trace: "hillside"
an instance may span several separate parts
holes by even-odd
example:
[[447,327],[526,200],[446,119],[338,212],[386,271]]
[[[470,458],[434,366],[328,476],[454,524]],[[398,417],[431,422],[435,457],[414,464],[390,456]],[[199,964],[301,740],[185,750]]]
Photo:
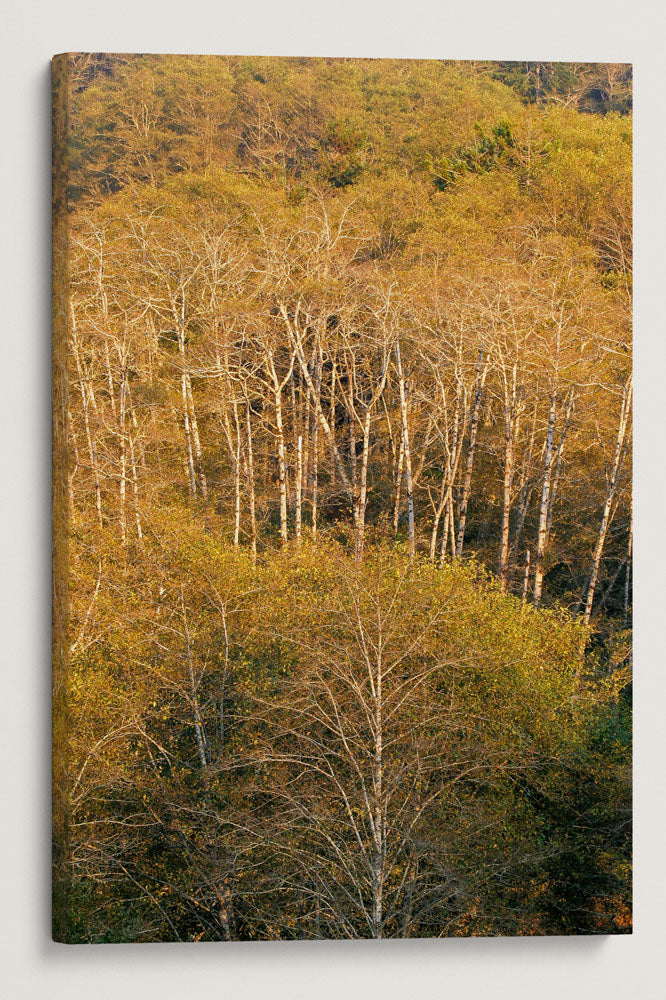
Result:
[[71,841],[66,933],[74,941],[625,932],[630,926],[631,408],[631,84],[628,66],[106,55],[69,57],[60,80],[70,96],[66,146],[68,177],[70,690],[71,744],[66,768]]

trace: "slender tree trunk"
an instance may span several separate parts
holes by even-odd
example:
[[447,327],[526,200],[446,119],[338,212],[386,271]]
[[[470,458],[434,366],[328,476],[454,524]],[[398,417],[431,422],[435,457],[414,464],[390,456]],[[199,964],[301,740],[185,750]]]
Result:
[[76,524],[76,518],[74,496],[74,480],[80,464],[77,436],[73,424],[71,411],[67,411],[67,424],[69,440],[71,440],[74,457],[74,462],[73,467],[68,474],[68,485],[67,489],[68,501],[68,516],[72,525]]
[[405,889],[403,898],[401,918],[401,938],[409,938],[413,915],[415,882],[418,874],[418,859],[412,860],[411,857],[407,864],[408,867],[407,872]]
[[445,500],[445,506],[444,521],[442,535],[440,542],[440,548],[439,565],[440,569],[444,566],[446,555],[447,540],[449,532],[450,510],[448,502],[448,491]]
[[313,402],[319,422],[325,435],[333,456],[335,465],[343,483],[347,494],[350,499],[353,494],[352,483],[345,469],[343,460],[336,442],[334,430],[324,414],[320,399],[316,392],[314,384],[308,371],[298,330],[293,327],[285,309],[282,305],[280,309],[288,329],[296,355]]
[[450,482],[448,493],[449,516],[450,536],[450,543],[452,560],[456,558],[456,543],[455,520],[455,512],[453,498],[453,490],[452,485]]
[[226,721],[226,703],[227,683],[229,671],[229,634],[227,624],[226,605],[222,602],[219,607],[223,629],[224,641],[224,655],[222,676],[218,694],[219,704],[219,741],[220,747],[218,756],[218,760],[221,759],[223,753],[227,730]]
[[119,495],[119,515],[121,542],[123,546],[127,543],[126,510],[127,451],[126,432],[126,407],[125,403],[126,387],[126,376],[125,367],[123,362],[120,381],[119,420],[120,470]]
[[625,387],[619,422],[612,468],[607,484],[606,497],[598,536],[593,555],[592,567],[584,601],[584,623],[589,625],[604,544],[610,520],[611,509],[617,489],[618,477],[622,459],[632,397],[632,384],[630,379]]
[[234,469],[234,494],[235,498],[234,513],[234,527],[233,544],[235,549],[239,549],[240,541],[241,492],[241,431],[237,403],[234,398],[233,405],[234,424],[235,436]]
[[[312,420],[312,427],[310,436],[312,447],[312,458],[309,473],[310,477],[311,515],[312,544],[316,543],[318,508],[318,472],[319,424],[314,406],[311,406]],[[318,354],[315,382],[315,393],[319,397],[321,390],[322,358],[320,347]]]
[[303,438],[303,475],[302,477],[304,498],[308,496],[311,484],[310,469],[311,458],[310,454],[311,446],[311,405],[309,395],[306,390],[303,394],[303,403],[304,415],[302,424]]
[[287,503],[286,463],[284,433],[282,413],[281,392],[277,386],[274,395],[276,422],[279,489],[280,511],[280,531],[282,544],[286,545],[288,540]]
[[253,564],[256,564],[257,548],[256,510],[255,495],[253,449],[250,403],[246,395],[245,405],[246,427],[246,468],[249,494],[250,516],[250,541]]
[[431,434],[432,428],[435,422],[435,419],[431,413],[428,419],[421,443],[420,453],[417,464],[414,461],[416,450],[412,442],[413,486],[416,488],[424,469],[429,446],[432,442]]
[[192,495],[197,496],[197,475],[195,471],[195,457],[197,468],[199,486],[203,499],[207,499],[207,485],[202,462],[202,455],[190,379],[187,367],[185,344],[185,293],[182,289],[180,311],[174,302],[172,309],[177,327],[177,334],[179,353],[181,361],[181,389],[183,401],[183,412],[187,449],[187,455]]
[[329,421],[330,432],[329,437],[331,452],[331,482],[334,486],[336,475],[335,435],[336,421],[336,383],[337,379],[336,366],[336,359],[332,358],[330,398]]
[[440,546],[440,550],[439,567],[442,568],[445,562],[447,547],[450,541],[452,558],[456,558],[455,539],[454,509],[451,485],[449,481],[447,487],[445,501],[445,507],[444,522]]
[[[266,348],[266,367],[272,383],[276,421],[276,430],[279,486],[280,516],[280,527],[281,541],[283,546],[287,545],[288,537],[287,510],[287,478],[285,442],[282,407],[282,391],[287,383],[292,377],[295,355],[292,354],[289,370],[281,382],[278,378],[274,361],[274,354],[272,348]],[[285,319],[291,332],[287,315],[285,311]]]
[[311,528],[313,544],[316,543],[318,527],[318,450],[317,452],[318,424],[315,424],[313,436],[313,452],[311,469],[312,469],[311,508]]
[[220,936],[220,941],[230,941],[232,937],[231,930],[232,898],[231,890],[227,878],[220,884],[215,884],[214,888],[218,903],[219,910]]
[[430,562],[434,562],[436,553],[437,540],[439,524],[446,505],[448,497],[446,492],[447,480],[447,470],[445,470],[442,475],[439,501],[436,508],[431,535],[429,556]]
[[187,394],[186,379],[184,370],[181,376],[181,385],[183,404],[183,418],[186,443],[186,454],[191,493],[194,498],[197,494],[197,486],[193,455],[190,424],[189,411],[187,401]]
[[471,484],[478,427],[483,391],[488,366],[483,364],[483,351],[480,349],[477,373],[477,378],[470,427],[470,433],[465,471],[460,502],[456,548],[456,556],[460,557],[463,551],[468,505],[471,492]]
[[547,539],[547,518],[549,506],[553,457],[553,450],[557,401],[557,392],[553,389],[550,400],[544,458],[544,466],[541,498],[539,512],[535,569],[533,591],[533,600],[535,607],[539,607],[541,602],[544,573],[544,561]]
[[[104,337],[104,347],[107,375],[108,388],[111,405],[114,418],[117,422],[117,411],[115,397],[115,390],[114,386],[111,366],[110,355],[108,344],[108,339]],[[107,321],[105,316],[105,326]]]
[[99,528],[101,529],[103,524],[102,517],[101,494],[101,486],[98,468],[97,449],[96,439],[90,436],[89,444],[91,464],[94,478],[95,498],[95,503]]
[[403,372],[399,342],[397,340],[395,346],[399,385],[402,432],[404,451],[405,474],[407,493],[408,523],[408,552],[410,559],[415,555],[415,526],[412,470],[407,413],[407,405],[405,387],[405,378]]
[[79,351],[76,333],[75,311],[72,304],[70,309],[71,317],[72,346],[79,382],[81,396],[84,425],[91,469],[93,475],[95,499],[98,526],[101,530],[103,525],[101,498],[101,489],[97,458],[96,442],[92,433],[89,416],[89,394],[87,386],[87,374],[84,370]]
[[390,418],[386,401],[384,396],[382,396],[382,402],[387,430],[389,446],[386,450],[386,478],[393,482],[395,478],[395,472],[397,457],[396,445]]
[[383,877],[385,852],[383,794],[384,761],[383,756],[383,694],[382,690],[383,674],[383,665],[380,653],[378,657],[374,694],[375,698],[375,744],[373,785],[375,804],[373,828],[373,929],[375,938],[383,938]]
[[402,476],[403,476],[404,450],[404,437],[401,431],[398,453],[395,472],[394,489],[393,524],[393,532],[395,538],[397,536],[399,524]]
[[514,364],[512,371],[511,389],[505,382],[505,398],[504,407],[505,429],[505,452],[503,494],[503,508],[498,569],[501,592],[506,593],[508,581],[509,561],[509,542],[511,498],[513,475],[513,465],[514,425],[515,421],[517,365]]
[[289,381],[290,385],[291,412],[292,414],[292,427],[293,445],[294,453],[297,449],[297,441],[299,433],[300,422],[298,418],[298,411],[296,403],[296,383],[298,379],[298,375],[297,371],[293,371]]
[[204,470],[202,451],[199,435],[195,408],[190,376],[186,373],[186,392],[191,414],[192,437],[194,446],[194,451],[199,482],[202,498],[206,501],[208,495],[207,482]]
[[[357,493],[358,477],[357,463],[356,446],[356,435],[355,416],[352,411],[350,415],[349,434],[350,446],[349,444],[351,468],[351,479],[355,495]],[[351,406],[353,409],[353,401],[351,401]]]
[[67,418],[68,434],[71,441],[74,454],[74,462],[72,467],[68,473],[67,496],[68,517],[72,526],[77,524],[74,488],[74,483],[80,464],[80,460],[76,433],[73,426],[71,412],[68,411]]
[[[311,479],[310,467],[311,459],[311,452],[312,424],[317,422],[312,420],[312,406],[309,392],[307,390],[307,385],[303,384],[301,388],[301,403],[303,446],[303,491],[304,497],[310,495]],[[314,374],[314,381],[317,392],[321,392],[317,344],[313,348],[310,364],[311,370]]]
[[130,430],[128,434],[128,438],[132,479],[135,515],[137,530],[137,535],[140,541],[143,537],[142,525],[141,521],[139,499],[138,479],[133,436]]
[[192,496],[196,498],[197,492],[197,482],[194,463],[190,418],[187,402],[187,391],[185,375],[183,373],[182,380],[183,412],[184,426],[186,445],[187,465]]
[[226,438],[231,460],[234,484],[234,518],[233,545],[236,550],[240,547],[241,501],[241,469],[243,462],[247,475],[248,463],[247,456],[243,456],[241,423],[238,410],[237,400],[233,398],[232,407],[234,425],[232,430],[226,403],[223,403],[223,417],[220,421]]
[[555,500],[557,493],[561,468],[562,456],[564,448],[565,440],[573,418],[575,395],[574,388],[572,387],[569,394],[566,411],[565,420],[557,450],[555,456],[553,477],[549,500],[546,529],[548,538],[551,530]]
[[527,455],[523,455],[521,466],[520,486],[518,492],[516,521],[513,540],[513,553],[517,553],[523,532],[526,514],[530,504],[533,490],[530,484],[530,476],[535,437],[537,408],[535,404],[532,428]]
[[[296,403],[296,394],[295,385],[298,377],[297,372],[293,371],[289,381],[291,409],[291,424],[292,440],[293,444],[292,449],[292,454],[296,455],[297,449],[297,442],[299,431],[299,424]],[[294,495],[293,499],[295,508],[295,476],[293,485]],[[287,496],[289,501],[289,492],[290,484],[288,480],[287,485]],[[289,472],[287,468],[287,476],[289,476]]]
[[200,705],[192,657],[191,640],[186,618],[184,600],[181,593],[181,602],[186,645],[186,660],[190,684],[190,691],[192,703],[195,736],[201,768],[204,773],[207,771],[208,761],[207,757],[206,736],[200,709]]
[[371,412],[369,408],[366,413],[363,428],[363,444],[359,490],[356,542],[356,557],[359,562],[363,555],[367,498],[367,479],[371,421]]
[[629,533],[626,560],[626,568],[624,586],[623,619],[623,624],[626,628],[629,618],[630,577],[631,579],[632,559],[633,531],[633,508],[630,515]]
[[462,446],[462,440],[464,436],[466,417],[466,403],[463,398],[462,433],[461,435],[461,400],[464,396],[462,385],[458,374],[458,379],[451,440],[448,457],[446,502],[448,508],[447,512],[446,525],[442,541],[442,563],[448,541],[448,534],[450,530],[451,540],[451,550],[452,558],[456,557],[455,523],[455,516],[453,498],[453,489],[458,467]]
[[137,453],[140,465],[145,466],[145,449],[142,437],[139,433],[139,426],[132,400],[130,385],[128,381],[126,388],[128,411],[132,426],[135,432],[134,441],[137,448]]
[[295,488],[295,528],[296,546],[300,549],[301,540],[302,506],[303,459],[303,440],[302,435],[299,435],[297,441],[297,464]]

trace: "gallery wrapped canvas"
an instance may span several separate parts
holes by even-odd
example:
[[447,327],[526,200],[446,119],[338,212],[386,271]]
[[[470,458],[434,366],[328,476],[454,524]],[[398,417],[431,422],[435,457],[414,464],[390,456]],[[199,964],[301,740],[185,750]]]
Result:
[[631,250],[631,68],[626,65],[146,55],[78,53],[53,61],[53,387],[54,441],[53,934],[66,942],[156,942],[630,933],[631,929]]

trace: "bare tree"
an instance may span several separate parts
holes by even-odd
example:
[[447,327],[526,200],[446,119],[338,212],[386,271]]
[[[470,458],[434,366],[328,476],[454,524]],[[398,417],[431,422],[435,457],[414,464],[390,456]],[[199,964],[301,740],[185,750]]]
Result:
[[632,401],[632,381],[630,377],[622,390],[622,399],[613,458],[610,468],[607,472],[605,501],[597,539],[592,558],[592,566],[586,590],[581,601],[585,625],[589,624],[593,605],[594,597],[604,545],[611,517],[611,511],[617,492],[620,472],[625,452],[626,440]]

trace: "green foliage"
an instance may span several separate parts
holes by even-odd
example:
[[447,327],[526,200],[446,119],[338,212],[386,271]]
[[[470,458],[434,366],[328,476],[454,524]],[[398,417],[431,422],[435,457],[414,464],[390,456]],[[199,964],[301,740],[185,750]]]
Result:
[[632,105],[631,91],[632,69],[630,65],[614,64],[585,64],[514,62],[499,62],[486,65],[491,76],[514,89],[525,103],[543,104],[554,102],[575,103],[578,109],[585,112],[604,113],[614,111],[623,114],[630,113]]
[[465,147],[459,147],[452,158],[444,156],[437,160],[428,162],[429,170],[433,177],[435,186],[438,191],[446,191],[466,174],[485,174],[496,169],[519,172],[522,182],[529,182],[537,164],[550,154],[551,144],[543,143],[534,149],[522,144],[516,139],[510,122],[506,119],[502,119],[492,127],[490,135],[486,133],[480,124],[475,124],[475,142]]

